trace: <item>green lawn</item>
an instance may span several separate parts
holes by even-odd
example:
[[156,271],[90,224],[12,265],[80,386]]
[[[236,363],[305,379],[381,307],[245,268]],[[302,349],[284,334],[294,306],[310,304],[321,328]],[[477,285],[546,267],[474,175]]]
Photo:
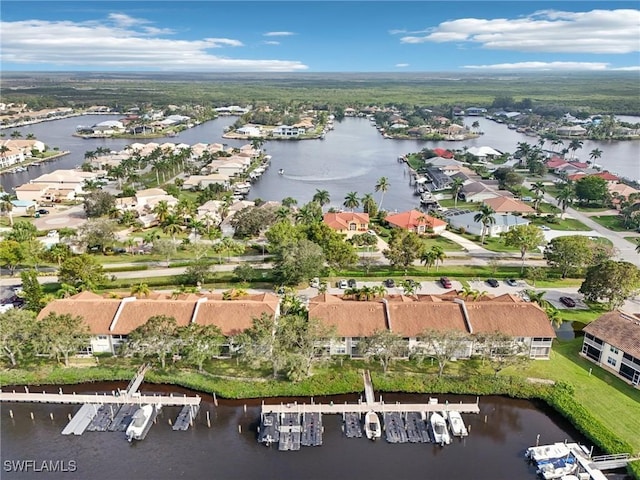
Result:
[[605,370],[579,356],[578,352],[581,351],[582,337],[568,342],[555,342],[550,361],[531,361],[526,368],[517,373],[536,378],[547,378],[572,384],[575,389],[575,399],[590,411],[608,428],[633,447],[636,452],[640,451],[640,389],[635,389]]
[[480,242],[480,236],[472,234],[466,233],[461,235],[479,245],[483,246],[485,249],[496,252],[519,252],[519,248],[505,245],[504,240],[499,237],[485,237],[484,241],[485,243],[481,245]]
[[545,225],[553,230],[564,231],[590,231],[591,229],[578,220],[570,218],[558,219],[557,223],[548,221],[543,217],[539,217],[531,220],[533,224],[538,225]]
[[632,236],[623,238],[635,246],[636,245],[638,245],[638,243],[640,240],[640,236],[630,237]]
[[427,249],[429,249],[434,246],[438,246],[442,247],[446,251],[455,251],[457,252],[462,251],[465,249],[458,244],[446,238],[439,236],[433,237],[424,239],[424,243]]
[[610,230],[618,232],[630,231],[631,229],[624,226],[622,216],[618,215],[604,215],[600,216],[595,216],[589,217],[593,220],[599,224]]

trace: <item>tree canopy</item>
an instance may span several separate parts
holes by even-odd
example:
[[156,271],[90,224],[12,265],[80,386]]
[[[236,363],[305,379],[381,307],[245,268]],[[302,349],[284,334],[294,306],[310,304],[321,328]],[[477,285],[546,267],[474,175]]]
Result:
[[588,268],[586,274],[585,279],[578,291],[583,294],[587,300],[593,301],[606,300],[609,309],[613,309],[621,307],[626,299],[637,294],[640,289],[640,271],[637,266],[629,262],[609,260],[603,263]]

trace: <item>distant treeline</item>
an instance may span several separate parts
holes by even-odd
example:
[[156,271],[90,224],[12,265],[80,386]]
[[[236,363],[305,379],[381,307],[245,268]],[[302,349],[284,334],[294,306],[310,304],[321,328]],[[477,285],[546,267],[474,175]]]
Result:
[[490,107],[497,97],[511,97],[517,102],[528,99],[536,106],[551,105],[559,109],[580,110],[593,114],[599,113],[640,114],[640,91],[637,72],[604,72],[592,73],[475,75],[454,73],[445,74],[423,73],[394,74],[388,73],[333,73],[317,74],[305,73],[255,74],[227,73],[223,74],[171,73],[22,73],[4,72],[0,84],[4,103],[26,103],[33,109],[62,106],[81,107],[105,105],[122,110],[130,107],[194,104],[221,106],[233,104],[242,105],[280,104],[295,107],[323,108],[397,105],[429,107]]

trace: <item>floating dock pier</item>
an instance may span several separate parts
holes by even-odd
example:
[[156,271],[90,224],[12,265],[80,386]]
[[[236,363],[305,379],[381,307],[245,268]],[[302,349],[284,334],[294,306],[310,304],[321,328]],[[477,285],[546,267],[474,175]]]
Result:
[[[119,390],[110,394],[64,394],[60,388],[59,393],[43,393],[30,392],[26,386],[24,392],[6,392],[0,391],[0,401],[7,402],[78,404],[82,405],[63,430],[62,435],[81,435],[86,431],[112,431],[125,432],[135,411],[143,405],[149,404],[154,407],[154,413],[153,420],[162,406],[183,406],[182,410],[174,423],[174,430],[187,430],[197,415],[201,400],[199,396],[192,397],[168,395],[141,395],[138,390],[144,379],[148,366],[142,365],[127,386],[126,390]],[[149,428],[154,423],[150,421]]]
[[[279,450],[300,449],[294,438],[302,438],[300,445],[321,445],[321,437],[314,444],[310,439],[322,432],[316,426],[321,426],[320,421],[323,415],[330,414],[343,415],[343,432],[347,438],[359,438],[363,437],[362,418],[367,412],[373,411],[381,415],[384,421],[385,437],[389,443],[426,443],[431,442],[427,422],[430,413],[448,411],[479,414],[479,403],[438,403],[437,399],[431,399],[426,403],[409,404],[397,403],[385,403],[381,400],[376,401],[369,371],[364,371],[363,376],[365,399],[357,403],[329,404],[314,403],[308,404],[281,404],[275,405],[263,404],[261,408],[261,421],[259,441],[266,444],[279,442]],[[268,434],[271,442],[264,441]],[[279,441],[275,432],[279,431]],[[318,418],[317,424],[312,419]]]

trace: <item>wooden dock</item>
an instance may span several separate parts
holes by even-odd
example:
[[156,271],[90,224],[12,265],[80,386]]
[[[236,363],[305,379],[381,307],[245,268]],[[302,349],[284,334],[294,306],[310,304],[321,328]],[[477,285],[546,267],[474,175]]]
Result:
[[137,405],[148,404],[159,404],[163,406],[174,406],[199,405],[201,401],[201,397],[197,396],[193,397],[166,395],[116,394],[80,394],[38,393],[6,392],[0,391],[0,401],[5,402],[55,403],[68,404],[106,404],[123,405],[132,403]]
[[478,403],[421,403],[417,404],[376,402],[370,403],[361,403],[327,404],[316,403],[312,404],[263,404],[261,408],[263,413],[297,413],[301,414],[314,412],[325,414],[340,414],[351,413],[364,414],[372,410],[383,414],[386,412],[425,412],[427,413],[449,411],[456,411],[462,413],[470,413],[477,414],[480,412]]

